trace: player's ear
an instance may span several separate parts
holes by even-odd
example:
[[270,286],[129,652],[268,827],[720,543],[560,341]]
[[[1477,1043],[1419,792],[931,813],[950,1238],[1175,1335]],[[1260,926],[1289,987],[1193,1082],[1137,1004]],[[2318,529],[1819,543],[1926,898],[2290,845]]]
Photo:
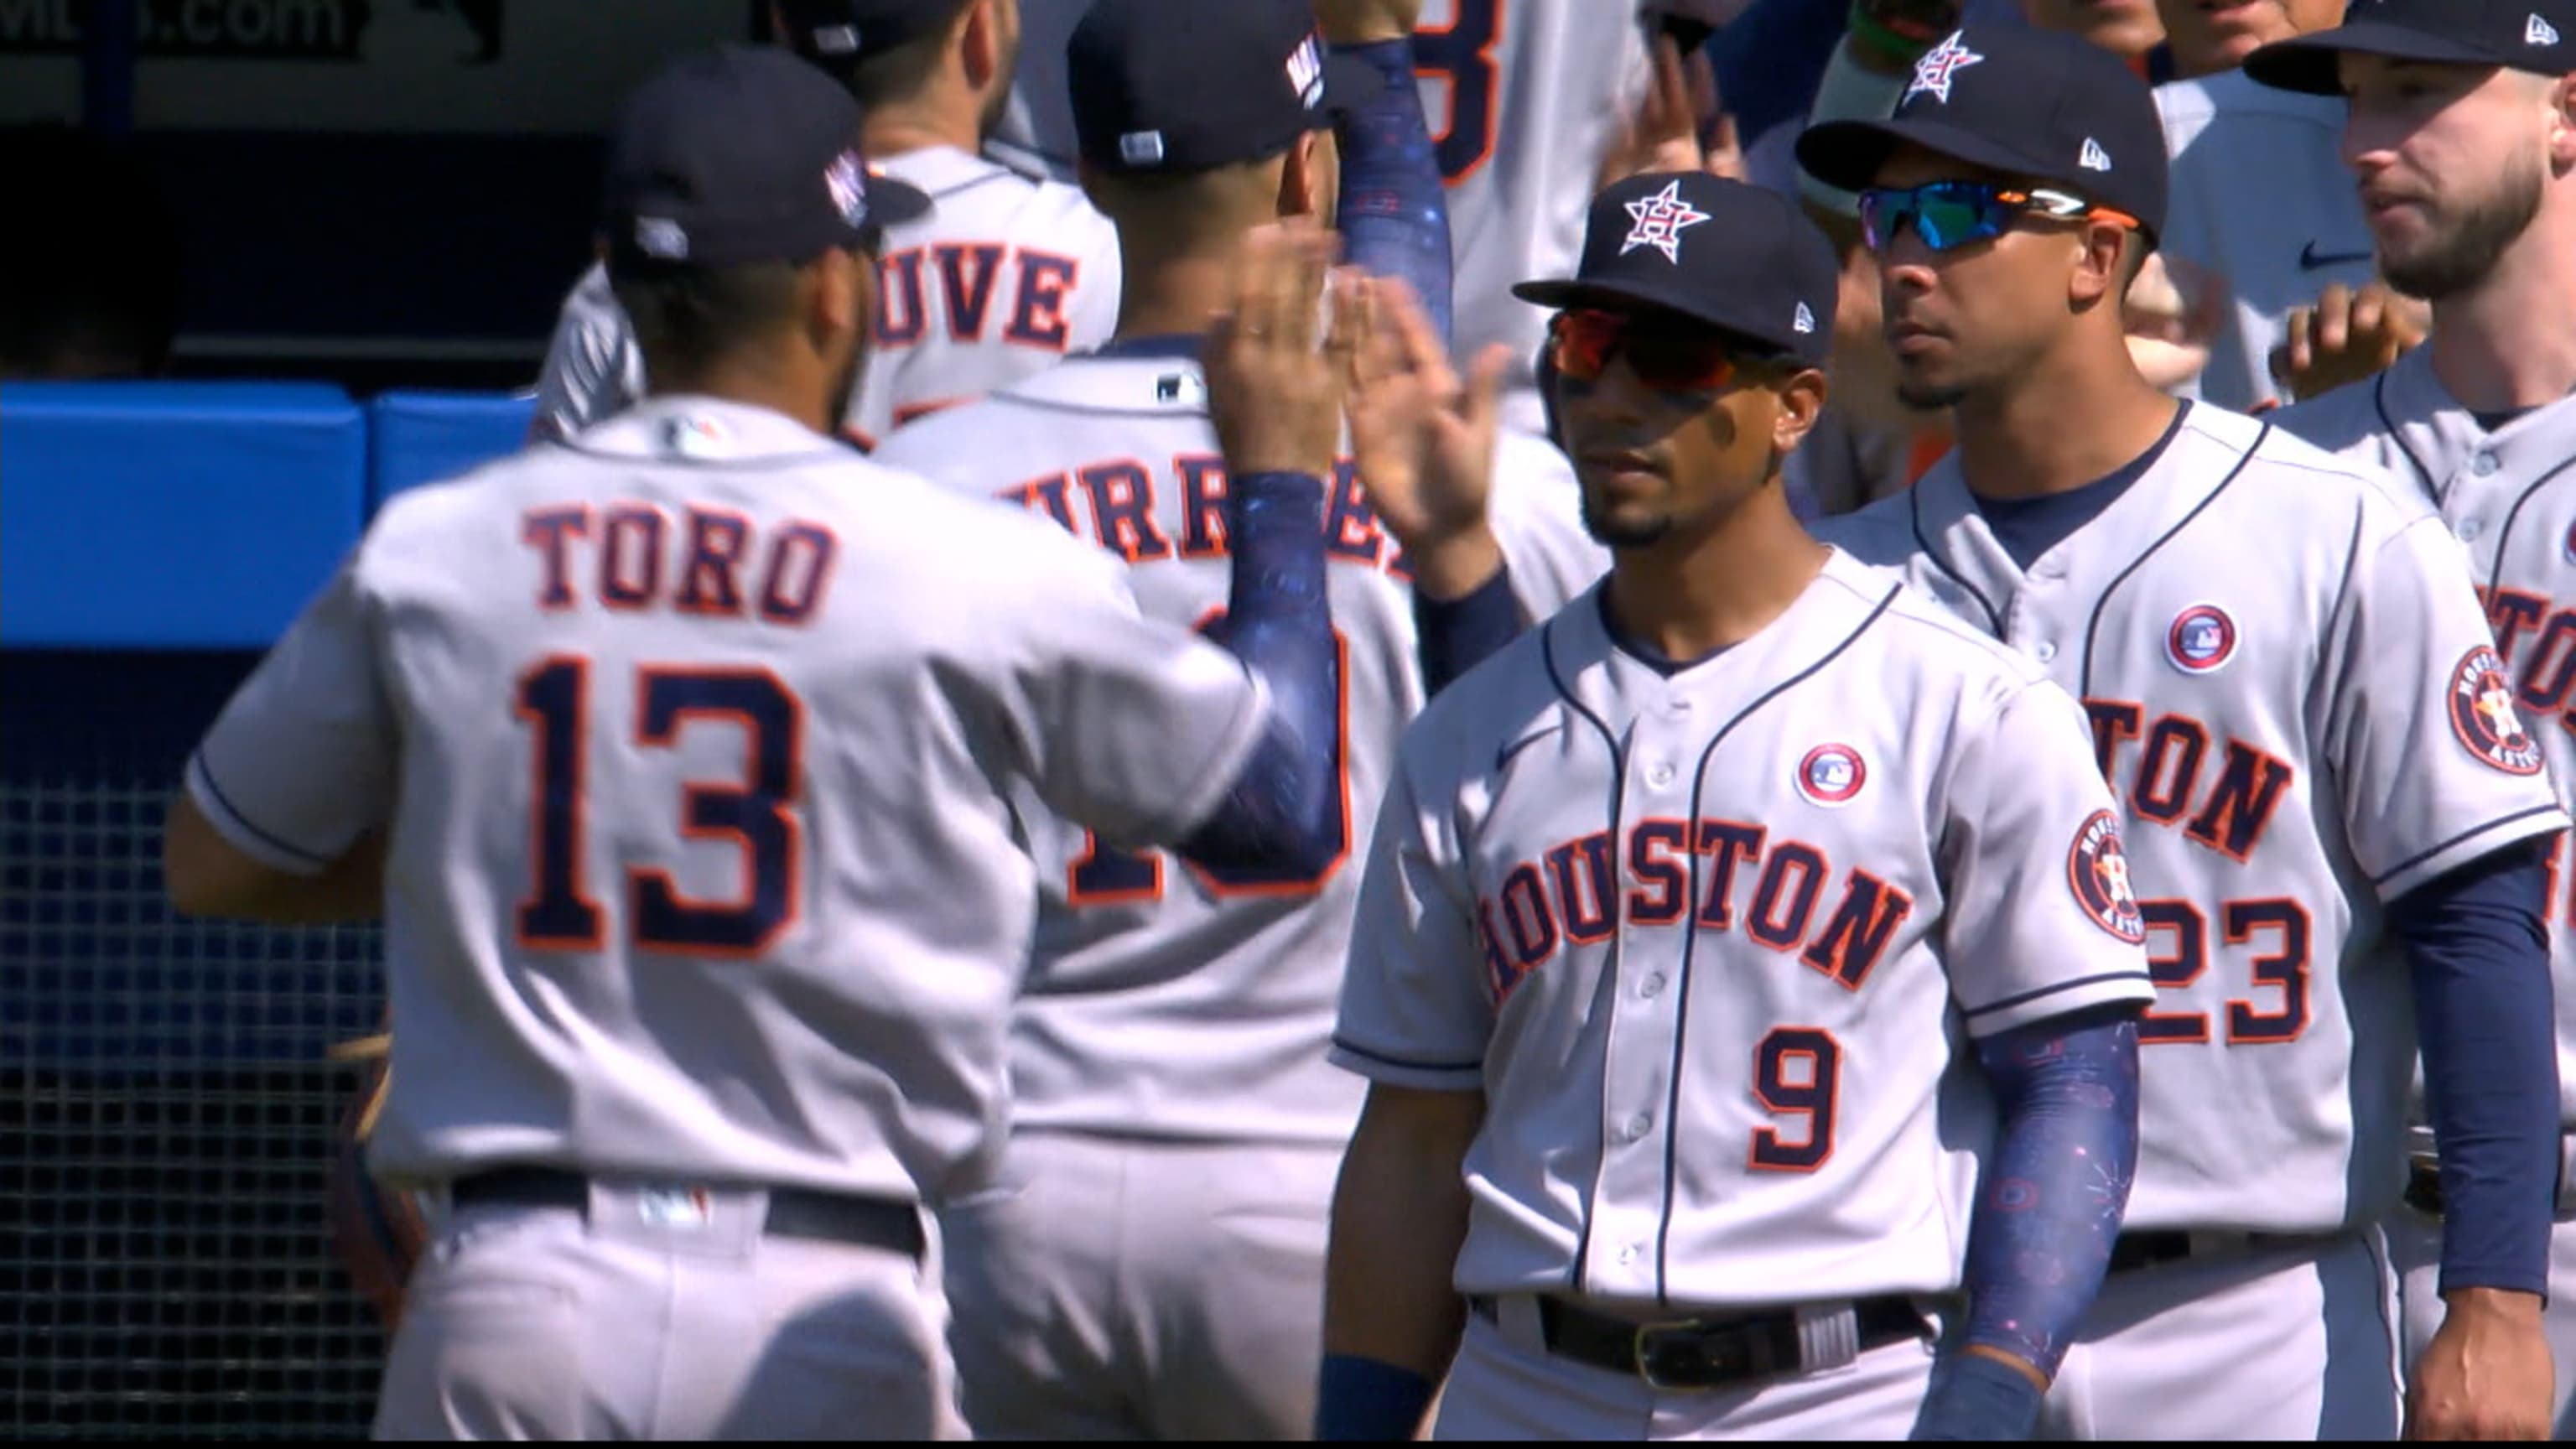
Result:
[[1777,401],[1772,428],[1772,444],[1775,452],[1784,455],[1794,450],[1816,424],[1827,400],[1828,385],[1825,373],[1820,368],[1799,366],[1786,373],[1774,388]]
[[960,15],[962,59],[969,85],[981,90],[995,83],[1007,59],[1006,35],[999,9],[1004,0],[974,0]]
[[2106,298],[2115,304],[2125,294],[2128,271],[2124,259],[2130,240],[2128,229],[2111,221],[2089,221],[2075,234],[2080,249],[2070,279],[2069,301],[2080,311],[2102,304]]
[[1277,209],[1279,216],[1315,216],[1328,224],[1333,220],[1335,199],[1332,193],[1335,183],[1331,154],[1326,150],[1335,144],[1331,130],[1314,130],[1303,133],[1284,155]]
[[2550,82],[2549,100],[2553,115],[2548,144],[2548,152],[2555,172],[2562,174],[2576,169],[2576,74],[2556,78]]

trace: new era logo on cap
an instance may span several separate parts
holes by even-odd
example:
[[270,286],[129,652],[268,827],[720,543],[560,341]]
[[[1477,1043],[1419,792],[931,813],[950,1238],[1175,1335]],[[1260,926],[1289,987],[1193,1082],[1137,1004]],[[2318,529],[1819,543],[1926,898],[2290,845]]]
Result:
[[2527,16],[2524,34],[2525,44],[2531,46],[2555,46],[2561,41],[2560,32],[2545,19],[2536,13]]
[[1655,247],[1671,262],[1678,263],[1680,234],[1686,229],[1711,219],[1707,213],[1697,209],[1679,195],[1680,181],[1674,181],[1652,196],[1624,204],[1633,224],[1621,247],[1621,256],[1647,246]]
[[2079,166],[2084,169],[2108,173],[2112,168],[2110,157],[2095,139],[2088,137],[2083,141],[2079,156]]
[[1144,167],[1159,164],[1164,158],[1166,150],[1162,133],[1158,131],[1141,131],[1121,135],[1118,144],[1121,159],[1131,166]]
[[1793,321],[1793,331],[1802,334],[1814,333],[1815,328],[1815,318],[1808,306],[1803,301],[1796,303]]
[[1903,100],[1927,91],[1944,104],[1950,100],[1953,79],[1959,70],[1981,62],[1985,57],[1967,48],[1960,32],[1954,32],[1919,59]]
[[817,28],[809,37],[812,48],[816,54],[828,56],[842,56],[854,54],[861,48],[861,38],[856,26],[844,24]]
[[835,207],[851,226],[863,225],[867,215],[866,183],[863,163],[857,154],[845,151],[826,166],[824,181]]
[[1325,89],[1323,54],[1319,39],[1309,34],[1290,55],[1286,64],[1286,71],[1292,88],[1307,109],[1313,109],[1321,103]]

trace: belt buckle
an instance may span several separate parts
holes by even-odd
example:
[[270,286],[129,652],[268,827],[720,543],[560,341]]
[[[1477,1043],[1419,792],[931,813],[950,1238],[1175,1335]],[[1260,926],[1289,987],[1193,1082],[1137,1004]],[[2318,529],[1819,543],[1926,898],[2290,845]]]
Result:
[[[1727,1338],[1741,1336],[1694,1319],[1638,1324],[1632,1339],[1632,1352],[1640,1379],[1657,1391],[1705,1392],[1737,1380],[1761,1376],[1771,1371],[1771,1366],[1752,1362],[1759,1355],[1749,1347],[1741,1356],[1726,1353],[1719,1345]],[[1658,1362],[1658,1347],[1678,1344],[1689,1345],[1691,1366],[1700,1372],[1688,1378],[1670,1376]]]

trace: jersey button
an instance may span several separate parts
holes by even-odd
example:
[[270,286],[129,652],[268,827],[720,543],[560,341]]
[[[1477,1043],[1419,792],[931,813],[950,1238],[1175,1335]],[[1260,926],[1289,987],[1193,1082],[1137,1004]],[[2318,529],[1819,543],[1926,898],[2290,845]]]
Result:
[[2033,652],[2036,659],[2043,663],[2053,660],[2057,652],[2057,647],[2052,641],[2042,641],[2035,645]]
[[2458,538],[2465,542],[2476,540],[2483,533],[2483,525],[2480,520],[2473,518],[2460,520],[2455,531]]
[[1659,788],[1667,786],[1674,780],[1675,772],[1669,763],[1657,763],[1648,769],[1647,778],[1650,785]]
[[1634,1263],[1641,1253],[1638,1245],[1623,1245],[1619,1250],[1616,1256],[1618,1262],[1622,1265],[1629,1265]]
[[2472,472],[2481,477],[2491,476],[2499,467],[2498,461],[2492,453],[2481,452],[2475,455],[2471,461]]
[[1660,995],[1667,983],[1664,975],[1657,973],[1648,975],[1639,983],[1639,993],[1642,998],[1651,999]]
[[1650,1115],[1641,1113],[1630,1117],[1623,1126],[1624,1139],[1630,1142],[1635,1142],[1645,1137],[1652,1128],[1652,1120]]

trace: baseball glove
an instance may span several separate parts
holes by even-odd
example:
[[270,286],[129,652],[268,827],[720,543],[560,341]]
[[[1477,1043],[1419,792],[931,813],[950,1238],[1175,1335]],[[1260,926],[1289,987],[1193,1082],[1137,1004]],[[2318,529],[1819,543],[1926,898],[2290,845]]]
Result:
[[390,1083],[390,1030],[331,1047],[330,1059],[360,1066],[360,1081],[338,1124],[330,1181],[328,1216],[333,1245],[355,1288],[371,1302],[387,1335],[398,1328],[405,1285],[427,1242],[427,1230],[417,1203],[409,1194],[385,1187],[369,1174],[364,1153]]

